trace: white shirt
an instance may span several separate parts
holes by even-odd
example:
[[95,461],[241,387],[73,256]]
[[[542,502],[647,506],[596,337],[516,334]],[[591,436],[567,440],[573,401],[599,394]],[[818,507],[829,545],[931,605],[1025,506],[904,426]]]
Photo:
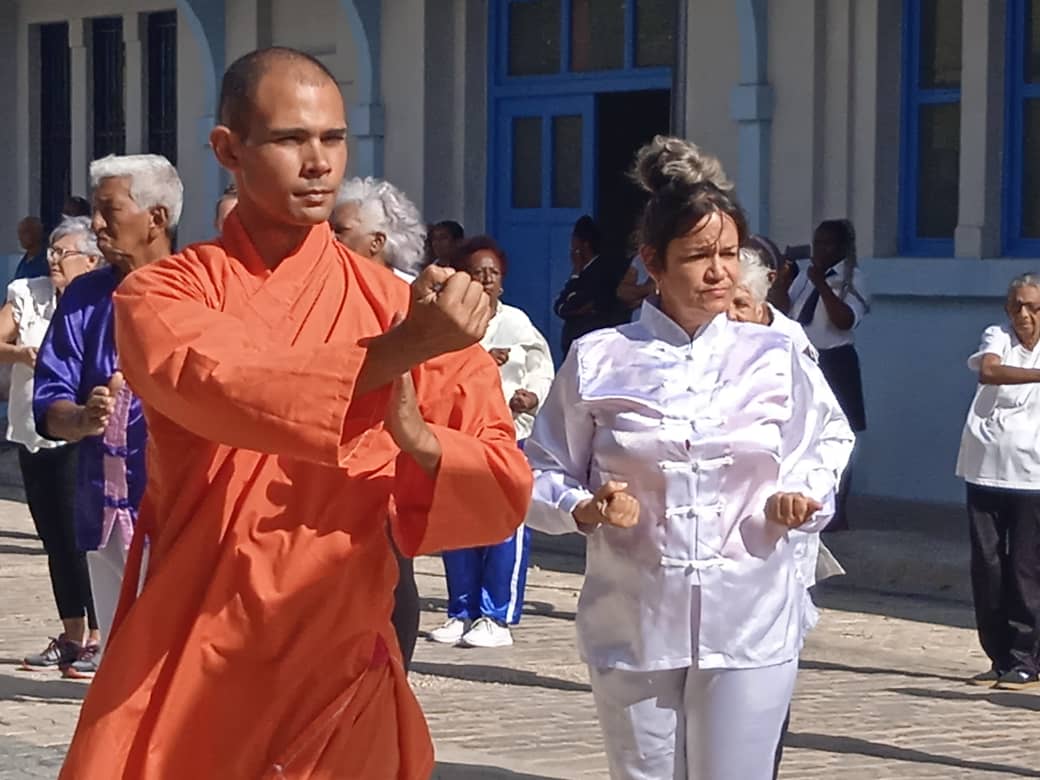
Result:
[[640,522],[631,530],[601,526],[588,535],[586,578],[577,610],[580,654],[591,666],[643,671],[673,668],[753,668],[782,663],[796,657],[803,636],[807,586],[799,579],[786,529],[764,519],[766,498],[779,491],[797,491],[818,499],[824,507],[803,529],[819,530],[833,513],[833,494],[853,448],[854,436],[820,370],[781,333],[758,325],[732,322],[721,313],[693,339],[648,300],[638,322],[592,333],[578,341],[562,366],[525,449],[535,473],[534,503],[528,517],[530,526],[552,534],[576,531],[572,509],[608,480],[624,481],[641,506]]
[[[1040,383],[1008,385],[979,385],[965,422],[955,474],[970,483],[983,486],[1012,489],[1040,490]],[[993,324],[984,331],[979,349],[968,359],[968,367],[976,373],[980,369],[983,356],[989,354],[997,355],[1003,365],[1040,370],[1040,346],[1029,352],[1021,343],[1011,327]]]
[[818,362],[819,356],[818,350],[811,343],[803,327],[796,321],[792,319],[771,304],[767,304],[772,316],[771,327],[791,338],[794,349],[798,352],[805,354],[815,362]]
[[[554,377],[554,368],[549,347],[545,339],[522,310],[500,303],[497,312],[491,320],[481,344],[488,351],[494,348],[509,349],[509,359],[500,369],[502,386],[507,405],[518,389],[530,390],[538,399],[540,409],[547,396]],[[530,437],[537,410],[533,413],[512,413],[518,441]]]
[[[819,350],[826,350],[854,343],[854,330],[869,311],[870,301],[862,271],[858,266],[853,272],[850,286],[846,288],[844,284],[846,262],[842,261],[828,271],[828,285],[852,311],[854,318],[853,328],[841,331],[832,323],[822,301],[818,302],[812,321],[803,327],[810,342]],[[809,262],[799,263],[800,272],[793,282],[789,294],[792,304],[789,317],[797,323],[802,310],[814,288],[808,277]]]
[[[17,345],[37,348],[41,345],[55,311],[56,299],[54,287],[48,277],[15,280],[8,286],[7,300],[12,306],[12,313],[18,329]],[[29,451],[35,453],[41,449],[61,446],[62,442],[52,441],[39,436],[36,430],[32,405],[34,382],[34,371],[23,363],[12,365],[10,391],[8,405],[8,440],[24,445]]]

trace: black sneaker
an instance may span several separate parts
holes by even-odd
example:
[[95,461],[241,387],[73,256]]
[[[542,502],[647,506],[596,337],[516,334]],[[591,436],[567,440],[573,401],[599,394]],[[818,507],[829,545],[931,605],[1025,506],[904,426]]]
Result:
[[989,670],[975,675],[967,679],[966,682],[969,685],[981,687],[993,687],[1004,673],[994,667]]
[[1015,669],[1001,675],[994,687],[998,689],[1007,690],[1022,690],[1038,686],[1040,686],[1040,677],[1037,673],[1022,669]]
[[75,661],[79,656],[82,649],[80,644],[67,638],[63,634],[56,638],[51,638],[50,642],[46,649],[40,653],[27,656],[23,659],[22,670],[28,670],[58,668]]
[[96,643],[91,643],[82,647],[77,658],[70,663],[61,667],[64,677],[74,679],[89,679],[93,677],[97,670],[100,659],[100,646]]

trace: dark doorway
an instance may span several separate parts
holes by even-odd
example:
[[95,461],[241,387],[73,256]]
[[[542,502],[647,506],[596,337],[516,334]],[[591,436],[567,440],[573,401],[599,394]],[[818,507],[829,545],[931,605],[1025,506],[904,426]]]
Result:
[[632,236],[645,196],[629,177],[636,151],[658,134],[667,134],[670,128],[671,106],[670,93],[667,89],[635,92],[602,93],[596,96],[597,134],[597,177],[596,218],[604,234],[605,247],[612,253],[633,253]]

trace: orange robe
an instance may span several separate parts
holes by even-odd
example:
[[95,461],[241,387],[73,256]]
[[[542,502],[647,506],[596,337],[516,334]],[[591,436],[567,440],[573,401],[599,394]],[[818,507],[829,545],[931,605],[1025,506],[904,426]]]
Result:
[[[428,778],[434,765],[426,722],[404,676],[390,619],[397,568],[387,535],[387,517],[399,548],[407,555],[500,542],[520,524],[530,498],[531,474],[517,446],[493,360],[478,346],[425,363],[413,373],[422,412],[444,449],[435,481],[396,448],[382,424],[389,388],[353,399],[353,386],[366,352],[357,340],[386,331],[395,313],[407,311],[410,290],[389,272],[350,253],[321,224],[272,273],[266,269],[233,213],[220,242],[203,244],[129,275],[115,296],[119,365],[144,404],[149,428],[149,479],[114,633],[85,702],[61,776],[65,780],[252,780],[262,778],[359,778],[365,780]],[[132,587],[146,534],[149,540],[146,583],[136,599]]]

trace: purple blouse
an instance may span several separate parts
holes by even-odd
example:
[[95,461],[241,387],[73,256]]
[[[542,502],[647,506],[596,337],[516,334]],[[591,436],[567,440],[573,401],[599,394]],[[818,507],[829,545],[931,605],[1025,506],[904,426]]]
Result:
[[[46,411],[55,401],[66,400],[83,405],[93,388],[108,384],[118,365],[114,340],[112,295],[122,277],[117,269],[107,266],[75,279],[60,298],[51,326],[40,348],[37,360],[33,405],[37,431],[44,437],[54,439],[46,429]],[[115,523],[123,524],[124,540],[128,540],[127,528],[134,522],[146,484],[145,455],[147,431],[139,399],[127,391],[117,398],[117,409],[104,436],[86,437],[80,445],[75,513],[77,541],[82,550],[94,550],[104,546]]]

